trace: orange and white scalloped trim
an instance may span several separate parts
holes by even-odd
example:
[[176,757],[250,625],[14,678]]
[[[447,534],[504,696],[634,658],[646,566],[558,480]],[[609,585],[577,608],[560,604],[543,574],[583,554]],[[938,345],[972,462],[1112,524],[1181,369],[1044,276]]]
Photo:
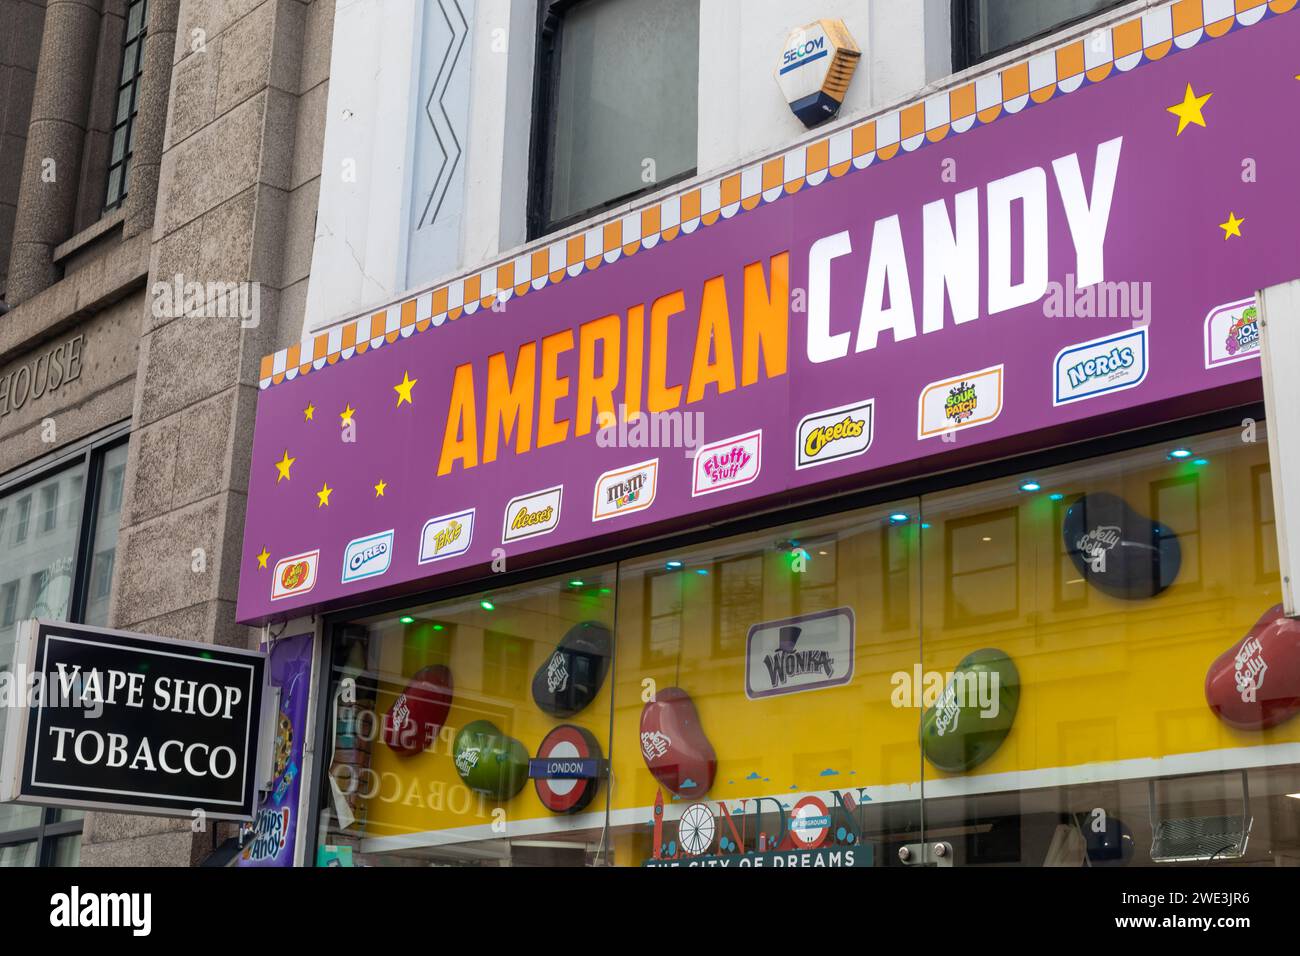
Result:
[[515,256],[433,288],[410,295],[378,311],[352,319],[262,359],[258,387],[264,389],[479,311],[584,273],[752,209],[898,155],[1021,111],[1032,101],[1038,104],[1167,55],[1227,33],[1234,25],[1251,26],[1268,12],[1288,13],[1300,0],[1177,0],[1134,17],[868,120],[650,203],[574,234],[546,241]]

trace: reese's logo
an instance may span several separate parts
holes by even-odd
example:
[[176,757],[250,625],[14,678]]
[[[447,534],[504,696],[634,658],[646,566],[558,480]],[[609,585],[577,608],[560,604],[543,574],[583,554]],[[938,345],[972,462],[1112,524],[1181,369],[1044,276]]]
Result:
[[505,508],[502,542],[506,543],[549,533],[555,530],[559,523],[563,491],[563,485],[557,487],[515,498]]

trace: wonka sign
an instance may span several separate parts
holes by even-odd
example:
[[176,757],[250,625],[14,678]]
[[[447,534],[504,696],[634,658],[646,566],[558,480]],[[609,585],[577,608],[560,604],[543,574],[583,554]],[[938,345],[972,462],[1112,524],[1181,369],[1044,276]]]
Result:
[[1290,170],[1300,150],[1300,124],[1282,120],[1300,108],[1300,12],[1267,17],[1076,88],[892,157],[804,183],[797,191],[769,190],[751,208],[559,282],[264,389],[259,400],[239,600],[239,619],[249,623],[422,584],[444,574],[483,574],[494,560],[539,560],[841,487],[961,463],[1019,442],[1029,447],[1257,398],[1257,343],[1244,305],[1258,288],[1296,277],[1294,232],[1300,201]]

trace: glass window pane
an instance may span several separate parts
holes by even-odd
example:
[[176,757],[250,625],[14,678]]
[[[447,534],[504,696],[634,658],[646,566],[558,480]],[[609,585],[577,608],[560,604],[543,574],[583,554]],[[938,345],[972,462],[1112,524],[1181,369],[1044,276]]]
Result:
[[992,53],[1020,43],[1028,39],[1050,31],[1059,25],[1094,14],[1122,0],[1032,0],[977,0],[977,8],[980,50],[984,53]]
[[126,37],[133,37],[143,30],[146,5],[145,0],[137,0],[132,3],[128,12],[128,20],[126,30]]
[[[9,832],[35,827],[40,825],[42,809],[38,807],[16,804],[0,804],[0,833]],[[0,712],[0,729],[2,729],[5,718],[4,711],[9,709],[4,707]]]
[[51,851],[50,862],[53,867],[75,867],[79,865],[81,841],[81,836],[77,834],[59,838],[55,840]]
[[[1193,461],[1170,460],[1171,446],[1146,447],[1033,472],[1042,490],[1026,494],[1017,475],[925,495],[922,588],[922,669],[939,680],[944,692],[922,717],[926,835],[953,844],[955,865],[1147,865],[1178,860],[1271,866],[1295,861],[1293,832],[1300,768],[1287,754],[1300,742],[1300,720],[1251,727],[1241,688],[1258,673],[1257,699],[1279,702],[1288,691],[1273,684],[1288,627],[1277,623],[1282,584],[1258,569],[1276,530],[1258,517],[1270,513],[1266,443],[1243,443],[1238,428],[1180,440],[1197,454]],[[1241,815],[1245,790],[1253,825]]]
[[561,220],[695,169],[697,153],[699,0],[658,0],[652,5],[633,0],[602,0],[578,4],[564,15],[558,45],[550,193],[551,220]]
[[14,845],[0,846],[0,868],[11,867],[30,867],[35,866],[37,855],[37,844],[33,842]]
[[127,444],[120,444],[104,454],[90,569],[84,622],[96,626],[107,626],[122,498],[122,493],[127,456]]
[[[330,710],[332,746],[322,798],[322,839],[317,858],[324,865],[422,866],[441,865],[585,865],[597,861],[603,852],[605,784],[583,778],[528,779],[528,761],[536,756],[579,758],[610,755],[609,727],[613,685],[611,666],[615,573],[609,566],[358,621],[341,629],[333,652],[335,685]],[[355,701],[343,702],[339,681],[347,676],[355,680]]]

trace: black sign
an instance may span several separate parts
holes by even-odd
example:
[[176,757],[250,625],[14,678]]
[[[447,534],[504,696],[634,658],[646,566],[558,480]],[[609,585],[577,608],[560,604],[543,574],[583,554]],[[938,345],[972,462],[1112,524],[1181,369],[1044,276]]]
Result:
[[10,711],[1,798],[39,804],[99,808],[143,813],[190,816],[198,809],[212,818],[252,819],[257,796],[258,749],[266,658],[260,653],[67,624],[31,621],[19,641],[11,684],[26,695],[25,707]]

